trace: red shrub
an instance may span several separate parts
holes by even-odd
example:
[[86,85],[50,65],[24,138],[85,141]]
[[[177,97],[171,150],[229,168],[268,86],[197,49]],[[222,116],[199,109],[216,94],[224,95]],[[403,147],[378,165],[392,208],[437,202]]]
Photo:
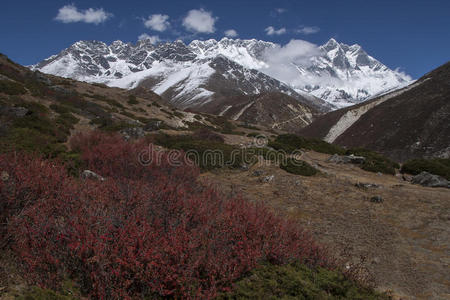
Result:
[[[0,156],[0,166],[8,165],[11,178],[1,185],[1,194],[7,196],[9,202],[24,201],[23,193],[31,200],[23,204],[20,213],[16,211],[9,225],[9,231],[15,238],[14,248],[29,269],[28,274],[31,280],[42,285],[52,287],[64,277],[71,277],[79,283],[83,291],[94,298],[117,299],[156,294],[187,298],[212,298],[221,290],[229,289],[232,283],[263,260],[282,263],[297,259],[312,265],[328,265],[323,250],[314,243],[311,238],[294,224],[276,217],[265,208],[251,204],[239,198],[227,199],[221,196],[211,187],[201,185],[196,182],[197,170],[185,165],[173,167],[169,164],[167,156],[163,153],[159,163],[155,161],[144,167],[137,162],[137,156],[145,146],[141,143],[127,143],[118,136],[106,136],[97,134],[86,136],[79,136],[73,145],[83,151],[83,157],[90,169],[107,178],[103,182],[94,180],[78,181],[65,175],[62,167],[37,159],[30,163],[29,159],[21,157],[11,162],[9,157]],[[23,178],[36,179],[36,183],[21,184]],[[153,156],[161,154],[152,151]]]

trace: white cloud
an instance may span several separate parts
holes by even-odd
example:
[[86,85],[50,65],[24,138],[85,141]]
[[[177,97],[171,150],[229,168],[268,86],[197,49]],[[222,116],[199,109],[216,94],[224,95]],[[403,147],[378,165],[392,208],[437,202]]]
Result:
[[192,32],[199,33],[211,33],[215,32],[215,27],[214,27],[217,17],[213,17],[211,12],[206,11],[202,9],[196,10],[198,9],[194,9],[189,11],[187,15],[183,21],[183,26],[188,30]]
[[303,26],[296,30],[297,33],[303,34],[305,35],[314,34],[320,31],[320,28],[316,26]]
[[148,17],[148,19],[144,20],[144,23],[145,27],[149,28],[156,31],[162,32],[166,30],[170,25],[168,21],[169,17],[168,15],[158,14],[153,14]]
[[302,80],[307,80],[299,72],[296,65],[306,67],[311,66],[311,57],[320,55],[320,48],[316,45],[303,40],[291,40],[289,43],[283,46],[277,45],[276,47],[267,49],[264,54],[265,60],[267,64],[267,68],[260,70],[268,75],[293,86],[301,86],[303,82]]
[[269,36],[274,35],[279,35],[284,34],[286,33],[286,29],[284,27],[277,30],[272,26],[270,26],[266,28],[265,31]]
[[281,14],[287,11],[285,8],[276,8],[275,11],[279,14]]
[[161,39],[156,35],[151,36],[145,33],[139,35],[138,39],[139,41],[144,40],[150,40],[151,45],[152,44],[155,44],[161,41]]
[[96,24],[97,25],[104,22],[109,18],[113,16],[111,13],[106,12],[103,8],[97,9],[91,8],[84,10],[78,10],[78,8],[72,4],[73,5],[66,5],[59,9],[57,16],[56,15],[55,20],[65,23],[71,23],[80,22]]
[[233,29],[228,29],[230,30],[227,30],[224,32],[225,36],[233,38],[233,37],[237,37],[238,35],[237,31]]

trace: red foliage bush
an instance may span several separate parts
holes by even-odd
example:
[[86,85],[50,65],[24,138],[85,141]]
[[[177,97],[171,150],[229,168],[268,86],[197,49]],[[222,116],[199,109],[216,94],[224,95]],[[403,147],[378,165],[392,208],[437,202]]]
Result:
[[80,180],[67,176],[64,167],[44,160],[20,156],[13,160],[8,156],[0,156],[0,167],[12,176],[1,184],[1,195],[5,197],[11,219],[8,225],[9,232],[14,238],[14,248],[30,271],[26,273],[33,282],[52,288],[64,278],[69,277],[79,283],[83,291],[92,298],[109,299],[128,299],[135,297],[162,295],[186,298],[212,298],[220,291],[229,289],[234,281],[253,268],[260,262],[266,260],[276,263],[285,263],[295,259],[311,265],[329,265],[325,252],[312,241],[311,237],[292,223],[275,216],[266,209],[237,198],[224,198],[211,187],[197,183],[198,170],[186,165],[172,167],[166,154],[153,151],[148,155],[160,156],[160,161],[153,160],[146,166],[140,165],[137,158],[146,146],[142,142],[128,143],[118,136],[95,133],[77,137],[72,144],[80,151],[89,168],[105,177],[105,182],[92,179]]

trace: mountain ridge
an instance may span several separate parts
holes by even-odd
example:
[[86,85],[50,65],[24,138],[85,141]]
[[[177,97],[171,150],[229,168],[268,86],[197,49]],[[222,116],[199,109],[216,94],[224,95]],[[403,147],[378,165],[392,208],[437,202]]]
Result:
[[355,147],[362,147],[377,151],[384,154],[397,161],[404,161],[415,158],[450,158],[450,146],[448,138],[450,134],[450,126],[448,121],[450,117],[450,62],[447,63],[426,74],[409,86],[356,105],[331,112],[319,117],[307,127],[301,129],[297,132],[302,136],[323,139],[329,142],[350,148]]
[[[198,103],[187,103],[186,107],[195,106],[199,103],[212,101],[217,91],[207,85],[215,85],[211,77],[218,74],[230,82],[237,78],[246,88],[233,84],[229,86],[242,94],[255,94],[280,91],[296,98],[307,98],[311,104],[325,111],[368,99],[371,95],[402,86],[409,82],[410,78],[388,68],[370,56],[358,45],[349,46],[331,39],[324,45],[317,47],[308,44],[314,54],[305,58],[295,49],[287,49],[296,45],[286,45],[285,48],[275,43],[253,39],[247,40],[224,38],[218,41],[213,39],[203,41],[195,40],[187,44],[180,40],[153,45],[149,40],[140,40],[136,44],[114,41],[110,45],[97,41],[79,41],[59,53],[30,67],[31,69],[84,81],[104,83],[111,86],[131,89],[136,87],[143,81],[150,78],[153,83],[151,89],[162,94],[170,88],[174,103],[198,100]],[[292,73],[293,78],[292,82],[276,72],[276,68],[285,68],[284,63],[288,64],[286,70]],[[211,68],[211,63],[221,59],[229,68]],[[277,57],[278,52],[285,61],[275,62],[268,57]],[[292,52],[287,58],[283,56],[287,50]],[[318,86],[318,81],[326,83]]]

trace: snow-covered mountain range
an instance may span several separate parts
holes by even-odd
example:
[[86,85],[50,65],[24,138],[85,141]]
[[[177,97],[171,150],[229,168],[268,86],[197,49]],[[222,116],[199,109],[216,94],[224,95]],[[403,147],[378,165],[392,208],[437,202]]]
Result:
[[350,105],[387,91],[402,87],[411,82],[411,78],[403,73],[390,69],[369,55],[358,45],[349,46],[332,39],[322,46],[316,46],[304,41],[292,41],[284,46],[254,39],[246,40],[224,38],[218,41],[212,39],[204,41],[195,40],[186,45],[181,41],[152,45],[149,40],[142,40],[134,44],[115,41],[110,45],[96,41],[79,41],[60,53],[30,67],[42,72],[89,82],[105,83],[110,86],[130,89],[143,86],[151,89],[179,107],[199,107],[216,99],[238,95],[253,95],[268,92],[282,92],[323,111]]

